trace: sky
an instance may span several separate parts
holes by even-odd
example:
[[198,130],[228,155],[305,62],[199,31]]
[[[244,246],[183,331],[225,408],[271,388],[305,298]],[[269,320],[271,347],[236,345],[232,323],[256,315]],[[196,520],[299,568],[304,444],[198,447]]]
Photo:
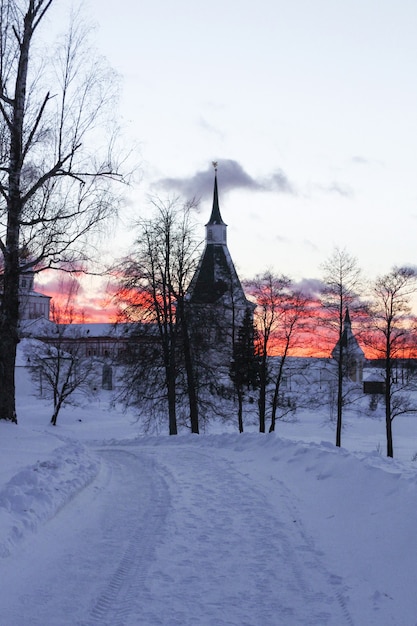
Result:
[[[249,278],[269,268],[297,280],[321,277],[321,266],[337,245],[355,256],[369,278],[388,272],[393,265],[416,264],[415,232],[417,224],[416,154],[417,136],[417,84],[413,77],[417,55],[417,4],[412,0],[349,0],[299,0],[219,1],[157,0],[141,2],[125,0],[116,20],[113,1],[90,0],[82,4],[86,17],[96,24],[96,48],[121,75],[120,120],[135,149],[139,170],[137,184],[131,189],[115,235],[106,245],[117,256],[132,243],[131,219],[147,213],[150,195],[200,198],[201,238],[210,213],[213,182],[212,161],[217,161],[221,215],[228,226],[228,246],[241,278]],[[49,18],[56,27],[65,23],[65,2],[51,7]]]
[[[56,427],[49,426],[53,400],[37,396],[25,367],[17,367],[17,405],[19,425],[0,423],[0,599],[2,623],[17,626],[120,624],[127,626],[163,624],[173,626],[277,626],[363,626],[409,626],[416,623],[417,534],[415,530],[416,472],[415,417],[400,416],[394,421],[394,460],[384,457],[384,410],[382,402],[372,416],[360,412],[358,405],[344,411],[343,448],[334,447],[334,426],[327,407],[298,411],[296,420],[280,420],[275,433],[259,434],[245,409],[245,433],[237,433],[237,421],[212,420],[205,434],[195,435],[182,431],[176,438],[166,435],[166,423],[158,437],[144,434],[140,422],[111,402],[112,392],[99,389],[92,397],[78,397],[72,406],[62,407]],[[21,342],[18,347],[20,360],[26,355]]]

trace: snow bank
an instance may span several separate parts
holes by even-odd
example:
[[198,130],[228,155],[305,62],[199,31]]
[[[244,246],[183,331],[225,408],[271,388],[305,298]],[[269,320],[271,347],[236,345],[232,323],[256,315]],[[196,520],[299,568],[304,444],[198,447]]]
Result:
[[35,531],[39,525],[49,519],[84,487],[91,482],[98,472],[99,468],[99,460],[83,446],[73,442],[53,450],[53,459],[39,461],[35,464],[24,468],[17,472],[5,486],[0,490],[0,527],[2,531],[2,538],[0,542],[0,557],[8,556],[13,546],[25,538],[27,533]]

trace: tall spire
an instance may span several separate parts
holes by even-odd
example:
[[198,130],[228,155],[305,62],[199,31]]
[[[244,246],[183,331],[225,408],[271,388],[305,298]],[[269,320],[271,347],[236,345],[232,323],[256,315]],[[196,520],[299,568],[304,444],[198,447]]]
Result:
[[346,307],[345,317],[344,320],[344,324],[345,328],[348,327],[352,328],[351,327],[351,324],[350,315],[348,307]]
[[226,232],[227,226],[223,221],[220,212],[218,196],[217,171],[217,162],[213,161],[213,165],[215,172],[213,198],[213,202],[211,215],[209,221],[206,225],[206,244],[226,244]]
[[217,162],[213,161],[213,165],[215,173],[214,184],[213,201],[212,212],[210,217],[209,224],[224,224],[224,223],[221,217],[218,198],[217,170]]

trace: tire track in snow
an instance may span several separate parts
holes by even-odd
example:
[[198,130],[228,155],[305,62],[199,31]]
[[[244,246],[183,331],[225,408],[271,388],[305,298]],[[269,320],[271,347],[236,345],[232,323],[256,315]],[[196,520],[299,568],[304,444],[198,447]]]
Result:
[[17,576],[10,605],[12,612],[3,612],[4,623],[38,625],[57,624],[54,615],[67,615],[59,626],[257,626],[352,626],[341,581],[327,571],[318,552],[300,520],[293,495],[280,481],[271,483],[274,496],[256,478],[241,472],[242,458],[225,458],[217,449],[203,450],[198,446],[171,441],[153,446],[139,442],[113,446],[101,451],[103,461],[100,476],[44,526],[31,569]]
[[[130,515],[126,517],[126,511],[122,509],[120,531],[130,538],[110,578],[91,609],[89,618],[81,623],[87,626],[97,624],[104,626],[125,626],[132,617],[132,623],[139,623],[135,607],[141,594],[146,588],[146,578],[155,548],[156,538],[162,533],[167,512],[170,505],[170,497],[165,481],[155,468],[152,460],[148,458],[145,465],[141,458],[142,471],[145,466],[150,481],[141,481],[140,507],[134,506]],[[124,449],[101,450],[102,454],[114,463],[120,463],[121,457],[133,457],[136,466],[140,456]],[[114,531],[114,521],[103,538],[110,552],[117,551],[119,536]],[[127,503],[123,494],[115,506],[125,507]]]
[[41,527],[28,546],[3,565],[7,575],[2,578],[2,604],[0,621],[2,625],[61,626],[91,625],[112,626],[141,623],[135,610],[136,603],[146,592],[146,574],[152,560],[157,536],[163,532],[165,518],[170,506],[169,493],[163,477],[154,467],[153,459],[145,456],[141,450],[138,454],[117,448],[102,450],[100,471],[95,479],[59,510],[55,516]]

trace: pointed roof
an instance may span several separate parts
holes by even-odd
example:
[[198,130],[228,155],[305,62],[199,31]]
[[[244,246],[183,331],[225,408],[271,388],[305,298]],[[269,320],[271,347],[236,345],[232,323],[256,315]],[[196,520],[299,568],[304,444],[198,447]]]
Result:
[[[342,347],[347,349],[351,356],[355,355],[357,357],[363,357],[364,353],[352,331],[352,328],[349,310],[346,306],[343,329],[341,340]],[[339,339],[332,351],[332,358],[338,358],[339,352]]]
[[205,250],[202,257],[194,281],[190,284],[189,293],[191,302],[203,304],[212,304],[218,301],[232,289],[236,289],[237,278],[229,256],[221,245],[208,245]]
[[222,219],[220,212],[218,197],[217,173],[217,163],[215,166],[214,190],[213,193],[213,202],[211,215],[209,221],[206,225],[214,225],[212,224],[221,225],[225,225]]
[[344,327],[351,327],[351,323],[349,310],[347,306],[346,309],[344,321]]
[[349,310],[347,306],[346,308],[342,336],[342,344],[343,348],[348,346],[349,342],[352,343],[352,340],[356,340],[353,336],[350,317]]
[[248,303],[229,252],[226,241],[226,233],[227,225],[223,222],[220,212],[218,198],[217,173],[217,163],[213,163],[215,172],[213,199],[213,204],[210,219],[206,226],[206,245],[198,266],[187,291],[190,304],[212,304],[217,303],[223,299],[232,299],[234,303],[246,307]]

